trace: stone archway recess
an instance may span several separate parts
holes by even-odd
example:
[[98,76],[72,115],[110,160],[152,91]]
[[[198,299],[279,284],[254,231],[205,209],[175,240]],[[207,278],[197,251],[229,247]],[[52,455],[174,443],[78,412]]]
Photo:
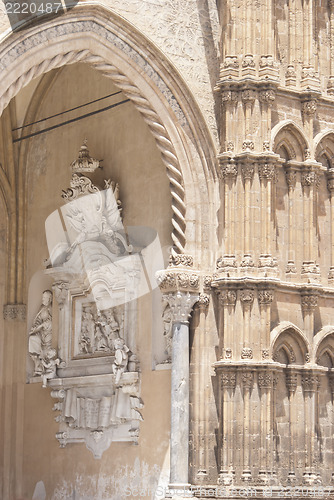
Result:
[[[186,184],[187,188],[187,202],[195,198],[192,178],[196,177],[196,163],[185,138],[184,131],[192,138],[191,142],[196,145],[202,171],[199,176],[207,179],[214,176],[215,151],[205,123],[199,119],[201,115],[196,103],[175,70],[154,45],[118,16],[97,6],[77,6],[68,13],[43,24],[39,23],[22,32],[14,34],[4,43],[0,55],[0,67],[3,78],[0,84],[0,115],[14,96],[33,79],[56,68],[75,63],[87,63],[111,79],[131,101],[144,118],[155,139],[170,182],[172,202],[172,237],[174,254],[184,253],[187,239],[186,232]],[[18,216],[18,233],[25,229]]]

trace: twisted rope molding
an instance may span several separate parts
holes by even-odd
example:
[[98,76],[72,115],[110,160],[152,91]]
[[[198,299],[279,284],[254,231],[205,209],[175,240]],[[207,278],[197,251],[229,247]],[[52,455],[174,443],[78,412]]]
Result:
[[158,115],[152,108],[148,100],[142,96],[138,88],[127,76],[122,73],[113,65],[107,62],[99,56],[91,54],[89,50],[83,50],[79,51],[72,51],[65,54],[60,54],[33,67],[19,77],[7,90],[0,98],[0,116],[5,108],[13,97],[26,85],[33,79],[55,68],[79,62],[84,62],[92,66],[106,76],[110,78],[113,82],[133,103],[136,108],[141,114],[148,126],[155,139],[157,147],[161,153],[162,160],[166,168],[170,183],[172,199],[172,221],[173,231],[171,236],[173,243],[172,253],[176,254],[183,253],[186,239],[185,234],[186,225],[185,216],[186,208],[182,174],[173,144],[169,138],[168,133],[161,121]]

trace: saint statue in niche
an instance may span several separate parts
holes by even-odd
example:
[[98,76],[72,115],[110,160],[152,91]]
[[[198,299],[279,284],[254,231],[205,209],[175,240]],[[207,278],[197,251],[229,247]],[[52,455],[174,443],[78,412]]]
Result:
[[[49,290],[45,290],[42,295],[42,304],[35,318],[29,334],[29,354],[34,363],[34,375],[41,375],[46,372],[46,368],[43,364],[43,362],[46,358],[46,354],[52,347],[52,292]],[[56,351],[54,354],[54,359],[56,356]]]

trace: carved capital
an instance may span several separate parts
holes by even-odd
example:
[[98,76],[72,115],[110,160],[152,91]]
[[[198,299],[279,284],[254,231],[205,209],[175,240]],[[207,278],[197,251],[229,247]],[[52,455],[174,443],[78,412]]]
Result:
[[237,56],[225,56],[224,63],[223,61],[224,68],[231,68],[235,69],[239,68],[239,64]]
[[330,168],[327,172],[327,186],[330,193],[332,194],[334,190],[334,168]]
[[226,90],[221,93],[221,95],[223,104],[227,105],[228,104],[234,104],[237,102],[238,98],[238,93],[234,91],[228,90]]
[[317,102],[315,99],[312,99],[302,102],[302,111],[304,116],[312,116],[316,113],[317,107]]
[[237,175],[238,171],[237,166],[235,163],[226,163],[228,164],[221,165],[220,174],[221,174],[221,178],[226,180],[231,179],[235,179]]
[[308,294],[306,295],[302,295],[301,298],[301,305],[304,312],[311,312],[317,307],[318,303],[318,296],[316,295]]
[[241,359],[253,359],[253,352],[251,348],[247,347],[243,347],[241,353]]
[[312,374],[303,374],[302,377],[302,382],[303,390],[306,392],[315,392],[318,388],[320,383],[319,378],[319,376]]
[[285,171],[286,179],[287,184],[289,189],[291,189],[295,187],[296,183],[296,171],[289,168]]
[[289,392],[291,393],[295,392],[295,391],[297,387],[297,374],[292,372],[288,372],[286,375],[286,386]]
[[229,388],[234,389],[236,385],[236,373],[234,372],[228,371],[221,373],[221,385],[222,389],[227,389]]
[[270,106],[272,105],[275,100],[275,94],[274,90],[270,89],[268,89],[259,92],[259,100],[264,103]]
[[219,293],[219,301],[222,305],[233,306],[235,305],[237,298],[237,296],[236,291],[232,290],[224,290]]
[[260,371],[258,374],[258,384],[260,388],[260,389],[265,390],[271,388],[273,384],[273,376],[272,372],[266,371]]
[[58,303],[60,309],[62,308],[65,302],[68,292],[69,286],[69,282],[59,281],[53,284],[52,287],[55,297]]
[[259,290],[258,295],[258,300],[260,305],[270,305],[272,302],[274,298],[274,294],[272,290],[265,289],[263,290]]
[[158,271],[156,276],[159,286],[161,290],[165,291],[169,289],[174,291],[175,290],[190,291],[190,292],[199,290],[199,277],[196,273],[187,272],[185,269],[184,272],[178,272],[171,269],[164,271]]
[[258,167],[258,171],[260,180],[273,180],[275,177],[275,166],[269,163],[270,164],[266,163],[264,164],[260,164]]
[[304,171],[303,173],[302,171],[301,182],[301,183],[303,187],[310,186],[314,184],[316,180],[316,175],[314,171]]
[[179,267],[177,266],[184,267],[192,267],[193,265],[193,258],[191,255],[183,254],[171,254],[169,258],[169,267]]
[[169,304],[170,309],[173,323],[177,322],[188,323],[188,319],[192,311],[194,304],[199,300],[199,296],[188,293],[178,291],[178,292],[163,295],[163,300]]
[[254,173],[254,165],[252,164],[242,164],[241,169],[241,171],[244,181],[247,180],[252,180]]
[[5,304],[3,308],[3,318],[8,321],[25,321],[26,317],[26,305],[24,304]]
[[254,291],[250,289],[245,289],[240,291],[240,298],[241,302],[244,307],[249,307],[249,309],[252,305],[254,300]]
[[207,308],[209,306],[210,300],[210,295],[209,295],[205,293],[201,293],[199,296],[198,302],[199,306],[203,308]]
[[253,381],[253,373],[248,371],[246,371],[242,373],[242,380],[243,388],[248,390],[251,388]]
[[246,89],[241,92],[241,97],[242,101],[246,104],[251,104],[255,101],[256,95],[255,91],[251,89]]

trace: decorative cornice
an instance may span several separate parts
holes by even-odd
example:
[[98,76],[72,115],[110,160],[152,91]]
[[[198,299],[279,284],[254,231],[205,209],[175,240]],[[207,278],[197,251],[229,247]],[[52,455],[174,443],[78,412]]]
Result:
[[25,321],[26,319],[26,305],[24,304],[7,304],[3,306],[3,317],[5,320],[12,321]]
[[163,301],[168,303],[171,311],[172,317],[172,321],[178,323],[188,323],[188,319],[192,311],[194,305],[199,299],[199,295],[195,295],[178,291],[175,293],[163,294]]

